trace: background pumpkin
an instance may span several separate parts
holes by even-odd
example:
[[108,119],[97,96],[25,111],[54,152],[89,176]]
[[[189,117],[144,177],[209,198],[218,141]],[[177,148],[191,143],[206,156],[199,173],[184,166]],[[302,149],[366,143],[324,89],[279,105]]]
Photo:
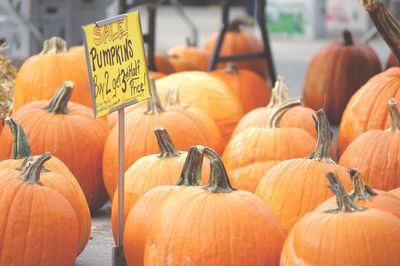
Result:
[[190,40],[187,40],[187,42],[186,46],[181,46],[175,47],[168,49],[167,54],[169,56],[179,57],[184,58],[189,58],[191,62],[193,62],[197,69],[203,71],[207,71],[209,62],[211,56],[210,52],[204,49],[196,47],[191,43],[190,44]]

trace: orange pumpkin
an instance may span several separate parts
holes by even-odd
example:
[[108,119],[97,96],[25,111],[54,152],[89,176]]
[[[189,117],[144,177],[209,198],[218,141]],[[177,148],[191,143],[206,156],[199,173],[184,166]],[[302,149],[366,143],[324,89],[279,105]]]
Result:
[[[190,187],[181,190],[169,196],[158,210],[155,218],[151,223],[146,242],[145,251],[145,265],[181,265],[189,263],[193,265],[278,265],[283,239],[282,229],[270,209],[251,193],[246,191],[235,190],[231,185],[221,160],[217,154],[206,146],[203,152],[209,156],[211,170],[208,185],[203,187]],[[231,241],[239,236],[241,241]]]
[[289,159],[302,157],[306,156],[312,152],[316,144],[315,139],[304,130],[297,128],[279,128],[275,123],[284,110],[300,103],[297,101],[291,101],[275,110],[272,116],[270,127],[264,128],[250,128],[241,132],[230,141],[225,150],[222,157],[233,185],[238,188],[254,192],[262,176],[272,167],[281,161]]
[[154,56],[155,64],[158,72],[164,73],[168,75],[176,72],[175,68],[174,67],[169,60],[167,56],[157,53],[155,53]]
[[[256,189],[255,194],[263,200],[271,208],[278,218],[283,228],[286,235],[297,221],[306,214],[312,211],[321,203],[330,197],[329,190],[325,179],[321,178],[326,172],[331,171],[336,172],[341,180],[347,188],[351,188],[351,181],[349,180],[346,168],[336,164],[330,157],[330,151],[333,135],[326,115],[323,110],[316,111],[318,134],[318,142],[314,152],[307,158],[301,158],[283,161],[273,167],[263,176]],[[290,142],[293,146],[293,141]]]
[[67,200],[59,193],[52,189],[42,185],[40,179],[42,166],[45,161],[50,158],[50,154],[46,153],[28,166],[26,168],[24,172],[11,169],[5,169],[0,171],[0,212],[0,241],[1,245],[0,260],[0,265],[52,265],[69,266],[74,264],[78,248],[79,227],[77,215]]
[[72,101],[82,104],[89,107],[92,107],[88,78],[87,65],[82,63],[82,55],[77,52],[68,52],[65,41],[58,37],[54,37],[44,42],[42,52],[27,59],[20,68],[15,81],[13,110],[15,111],[27,103],[38,100],[48,100],[55,92],[57,87],[66,80],[72,80],[75,84],[75,91],[72,96]]
[[346,149],[338,163],[348,168],[356,168],[362,172],[365,182],[375,188],[387,191],[395,188],[400,187],[400,179],[399,175],[400,171],[400,163],[397,162],[400,155],[400,112],[396,106],[397,104],[396,100],[392,98],[388,102],[391,119],[391,123],[388,130],[375,129],[367,131],[355,139]]
[[394,266],[398,264],[400,245],[400,241],[398,237],[400,234],[400,219],[392,214],[388,212],[376,209],[365,209],[352,201],[332,173],[330,173],[330,184],[329,186],[336,195],[337,204],[337,208],[333,209],[317,210],[306,215],[296,223],[285,241],[281,256],[280,265],[304,265],[327,266],[352,265],[365,265],[369,266],[380,265]]
[[260,76],[249,70],[243,69],[239,69],[232,63],[228,63],[224,69],[216,70],[212,71],[211,74],[222,80],[227,83],[234,93],[237,96],[241,103],[244,111],[246,113],[253,109],[258,107],[265,106],[269,101],[271,97],[271,89],[264,79],[263,80]]
[[305,105],[315,110],[319,109],[323,107],[330,121],[334,123],[340,122],[341,117],[347,103],[352,95],[369,79],[381,71],[380,59],[372,48],[367,44],[359,41],[354,42],[351,34],[347,29],[343,33],[343,41],[333,41],[322,48],[312,59],[308,66],[307,72],[305,80],[303,94]]
[[180,46],[171,48],[167,51],[167,55],[169,56],[181,58],[187,58],[196,66],[198,70],[204,71],[208,71],[208,66],[211,55],[210,52],[204,49],[196,47],[188,40],[186,46]]
[[390,191],[389,192],[400,198],[400,187],[395,189],[394,189]]
[[[30,142],[33,154],[38,154],[47,151],[51,152],[65,163],[79,182],[91,210],[95,210],[101,207],[105,202],[107,198],[102,180],[102,157],[104,144],[107,136],[107,124],[102,120],[95,120],[91,109],[76,103],[69,102],[73,87],[73,83],[66,80],[50,101],[36,101],[28,104],[22,107],[11,116],[23,127]],[[11,153],[11,143],[12,136],[8,130],[4,130],[0,137],[2,144],[0,148],[0,158],[4,159],[8,158]]]
[[176,55],[168,55],[168,59],[170,63],[174,66],[175,72],[192,71],[199,70],[199,69],[194,62],[191,61],[190,58],[178,56]]

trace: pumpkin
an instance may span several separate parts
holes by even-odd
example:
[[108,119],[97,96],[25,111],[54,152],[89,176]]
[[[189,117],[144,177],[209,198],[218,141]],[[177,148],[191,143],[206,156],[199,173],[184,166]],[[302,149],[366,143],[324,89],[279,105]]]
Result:
[[398,197],[400,197],[400,187],[395,189],[394,189],[390,191],[388,191]]
[[[159,154],[154,154],[142,157],[132,164],[125,173],[124,198],[125,196],[124,207],[124,217],[126,218],[129,212],[139,197],[149,190],[157,186],[166,185],[174,185],[178,180],[187,157],[187,152],[182,152],[177,150],[171,138],[165,128],[157,127],[154,130],[159,148]],[[117,189],[113,197],[111,219],[112,217],[112,228],[114,236],[116,240],[117,224],[118,196],[118,191]],[[205,171],[202,176],[204,181],[209,171]]]
[[124,240],[124,248],[127,262],[131,265],[135,265],[139,266],[144,264],[144,251],[147,235],[152,225],[152,222],[155,218],[158,210],[162,204],[168,197],[181,190],[189,186],[197,186],[201,185],[200,179],[203,161],[202,147],[196,146],[189,149],[186,159],[179,178],[175,185],[170,185],[158,186],[149,190],[140,197],[131,209],[125,223]]
[[354,42],[351,34],[347,29],[343,33],[343,41],[333,41],[322,48],[312,59],[308,66],[304,86],[303,96],[305,105],[315,110],[319,109],[323,107],[330,121],[334,123],[340,122],[341,117],[347,103],[352,95],[366,82],[373,76],[381,71],[380,59],[372,48],[368,44],[356,41]]
[[[0,122],[3,122],[6,117],[10,114],[12,107],[13,102],[14,84],[16,76],[18,69],[1,53],[2,47],[3,49],[4,44],[0,46],[0,102],[2,103],[0,106]],[[0,133],[3,127],[3,123],[0,123]]]
[[89,107],[92,107],[88,78],[87,65],[82,63],[82,55],[77,52],[68,52],[65,41],[58,37],[54,37],[45,41],[42,52],[27,59],[21,67],[16,77],[14,91],[14,98],[13,109],[14,111],[26,104],[33,101],[42,100],[48,100],[55,92],[58,86],[66,80],[72,80],[75,84],[75,91],[72,96],[72,101],[82,104]]
[[[322,109],[316,112],[316,120],[318,135],[317,145],[314,152],[307,158],[302,158],[287,160],[275,165],[263,176],[256,189],[255,194],[263,200],[274,212],[281,224],[286,235],[297,221],[306,214],[312,211],[321,203],[330,197],[329,189],[326,186],[326,179],[322,178],[325,173],[329,171],[336,172],[341,180],[347,188],[351,188],[351,182],[349,179],[346,168],[336,164],[330,157],[330,151],[333,135],[326,115]],[[290,142],[293,146],[293,141]]]
[[[390,98],[395,98],[398,102],[400,99],[400,68],[391,68],[373,77],[358,90],[351,98],[343,114],[339,129],[338,140],[338,155],[341,156],[349,144],[364,132],[373,129],[385,129],[389,124],[389,117],[387,108],[384,108]],[[369,12],[370,16],[379,32],[395,53],[397,58],[400,58],[400,25],[381,0],[364,0],[362,3],[365,9]]]
[[[107,199],[102,179],[102,157],[104,144],[107,136],[107,124],[102,120],[95,120],[91,109],[85,106],[69,101],[74,85],[71,81],[65,81],[50,101],[36,101],[28,104],[22,107],[11,116],[20,123],[29,139],[33,153],[38,154],[47,151],[49,151],[66,164],[78,181],[85,195],[87,201],[91,210],[95,210],[101,207]],[[0,137],[2,144],[0,148],[0,158],[4,159],[8,158],[11,153],[11,141],[12,137],[9,131],[4,130]]]
[[45,161],[50,158],[49,154],[45,153],[26,168],[24,172],[11,169],[5,169],[0,171],[0,211],[2,214],[0,217],[0,241],[1,245],[0,260],[0,265],[61,265],[70,266],[74,264],[78,248],[78,237],[79,228],[77,215],[71,205],[61,194],[54,190],[42,185],[40,179],[42,166]]
[[212,71],[211,74],[222,80],[227,83],[234,93],[239,99],[245,113],[249,112],[249,111],[258,107],[265,106],[269,101],[271,97],[271,89],[264,79],[263,80],[260,76],[249,70],[243,69],[238,69],[234,63],[228,63],[224,69],[220,69]]
[[158,90],[161,96],[165,95],[167,88],[178,86],[182,103],[202,110],[208,114],[216,123],[223,137],[223,148],[229,140],[232,133],[236,125],[242,116],[244,114],[240,103],[228,86],[222,81],[205,72],[193,71],[173,74],[160,79],[156,82]]
[[[235,136],[242,131],[251,127],[263,128],[268,127],[268,122],[271,114],[276,108],[289,99],[287,86],[283,76],[278,76],[272,94],[269,104],[264,107],[257,108],[247,113],[238,123],[232,135]],[[315,112],[311,109],[301,105],[297,105],[287,110],[282,116],[279,123],[281,127],[295,127],[304,129],[316,139],[317,139],[316,129],[315,131],[313,116]]]
[[[157,142],[152,133],[154,127],[159,126],[166,128],[171,136],[179,150],[186,150],[193,145],[202,144],[211,145],[210,136],[205,128],[197,118],[188,111],[181,108],[172,108],[164,109],[160,102],[156,89],[154,80],[150,80],[150,88],[152,97],[147,101],[148,105],[147,110],[139,108],[131,111],[126,115],[125,128],[125,151],[124,170],[126,171],[130,165],[143,156],[157,153],[159,150]],[[117,181],[118,163],[117,159],[118,149],[118,127],[116,124],[109,134],[105,146],[103,158],[103,174],[105,186],[111,199],[114,195],[117,186]]]
[[264,128],[250,128],[241,132],[230,141],[225,150],[222,157],[233,185],[238,188],[254,192],[262,176],[272,167],[281,161],[289,159],[303,157],[312,152],[316,144],[314,138],[305,131],[298,128],[281,128],[277,126],[276,122],[281,114],[288,108],[298,104],[298,101],[291,101],[278,108],[272,115],[270,127]]
[[[283,239],[282,229],[270,209],[252,193],[246,191],[236,190],[231,186],[222,162],[218,155],[211,148],[205,147],[204,152],[209,157],[211,170],[208,185],[203,187],[190,187],[181,190],[169,196],[158,210],[155,218],[152,222],[148,231],[145,249],[145,265],[182,265],[186,264],[195,265],[278,265]],[[235,241],[239,235],[241,241]]]
[[190,58],[186,57],[183,57],[175,55],[168,55],[168,59],[170,63],[174,66],[175,72],[192,71],[199,70],[199,69],[194,62],[192,62]]
[[[220,56],[228,56],[259,52],[263,51],[263,43],[250,31],[243,28],[242,26],[246,24],[243,20],[237,19],[231,22],[228,26],[225,35],[224,40],[222,44],[220,52]],[[237,67],[251,70],[255,72],[260,76],[266,80],[268,79],[268,74],[267,63],[265,59],[261,59],[257,60],[246,60],[237,62]],[[204,45],[204,49],[212,53],[213,53],[219,37],[219,32],[218,32],[211,35]],[[218,68],[223,68],[225,64],[222,63],[218,64]]]
[[156,52],[154,55],[155,64],[158,72],[164,73],[168,75],[176,72],[175,68],[174,67],[169,60],[167,56],[160,54]]
[[186,46],[180,46],[171,48],[167,50],[167,55],[171,57],[180,58],[186,58],[190,60],[197,68],[199,70],[203,71],[207,71],[208,69],[209,61],[211,56],[210,52],[202,48],[195,47],[190,41],[188,38]]
[[355,139],[346,149],[338,163],[348,168],[356,168],[362,172],[364,181],[371,186],[377,189],[385,190],[385,191],[400,187],[400,178],[398,175],[400,172],[400,165],[399,161],[400,155],[400,113],[398,109],[396,100],[393,98],[388,101],[389,111],[391,119],[389,129],[385,130],[379,129],[373,129],[364,133]]
[[392,214],[388,212],[376,209],[366,209],[353,202],[349,195],[346,194],[344,190],[332,173],[329,173],[330,181],[329,187],[336,194],[337,208],[333,209],[317,210],[306,215],[296,223],[285,241],[281,256],[280,265],[311,265],[320,266],[365,265],[369,266],[378,265],[384,265],[393,266],[398,265],[398,252],[400,248],[400,241],[398,237],[400,233],[400,219]]
[[399,67],[399,64],[397,59],[394,53],[392,51],[389,55],[386,66],[386,69],[388,69],[392,67]]

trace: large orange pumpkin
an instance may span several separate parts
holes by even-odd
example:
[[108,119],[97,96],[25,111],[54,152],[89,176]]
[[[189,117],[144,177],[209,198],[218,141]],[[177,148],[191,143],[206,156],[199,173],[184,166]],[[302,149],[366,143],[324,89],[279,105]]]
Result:
[[[66,80],[50,101],[36,101],[28,104],[22,107],[11,116],[20,123],[29,139],[33,154],[38,154],[47,151],[49,151],[66,164],[78,181],[85,195],[87,201],[91,210],[96,210],[104,204],[107,198],[102,179],[102,157],[104,144],[107,136],[107,125],[105,121],[101,120],[95,120],[91,109],[85,106],[75,103],[69,101],[73,88],[73,83]],[[4,159],[8,158],[11,153],[11,143],[12,136],[8,130],[4,130],[0,137],[2,144],[0,148],[0,158]]]
[[296,223],[285,241],[281,256],[280,265],[298,266],[303,265],[326,266],[359,265],[373,266],[378,265],[394,266],[398,264],[400,245],[400,219],[392,214],[388,212],[376,209],[365,209],[353,202],[338,183],[336,178],[330,172],[331,179],[329,187],[336,193],[337,208],[333,209],[317,210],[308,214]]
[[395,189],[394,189],[390,191],[389,192],[400,198],[400,187]]
[[249,70],[243,69],[238,69],[234,63],[228,63],[224,69],[220,69],[212,71],[211,74],[217,77],[226,82],[240,101],[242,105],[243,109],[245,113],[249,112],[249,111],[258,107],[265,106],[269,101],[271,97],[271,89],[267,82],[258,75],[253,72]]
[[72,101],[82,104],[89,107],[92,107],[88,78],[87,65],[82,63],[82,55],[78,52],[68,52],[65,41],[58,37],[54,37],[44,42],[42,52],[29,58],[24,62],[19,71],[15,80],[13,109],[14,111],[26,104],[33,101],[40,100],[47,100],[51,98],[60,84],[66,80],[72,80],[75,84],[75,90],[72,96]]
[[208,71],[208,66],[211,55],[209,51],[205,50],[206,49],[196,47],[188,41],[186,46],[180,46],[171,48],[167,50],[167,55],[169,56],[181,58],[187,58],[196,66],[198,70],[204,71]]
[[312,59],[308,66],[303,91],[305,105],[315,110],[319,109],[323,107],[330,121],[334,123],[339,122],[347,103],[352,95],[370,78],[381,71],[381,66],[379,58],[375,52],[368,44],[359,41],[354,42],[351,33],[346,30],[343,33],[343,41],[333,41],[322,48]]
[[[276,123],[271,123],[269,127],[263,128],[250,128],[243,131],[230,140],[226,148],[222,157],[233,185],[238,188],[254,192],[262,176],[272,167],[281,161],[294,158],[304,157],[310,154],[313,150],[316,144],[315,139],[304,130],[297,128],[279,128]],[[275,121],[279,120],[279,116],[287,109],[300,103],[297,101],[290,101],[274,111],[272,117]]]
[[[190,112],[181,108],[172,108],[164,109],[159,100],[156,88],[153,79],[150,87],[152,96],[148,101],[148,110],[139,108],[131,111],[126,115],[125,128],[125,170],[142,156],[158,153],[159,149],[152,132],[156,126],[161,126],[167,129],[179,150],[186,150],[193,145],[202,144],[210,145],[211,141],[208,132],[201,122]],[[103,158],[103,171],[104,181],[108,195],[112,198],[117,187],[117,177],[118,163],[117,159],[118,149],[118,127],[116,124],[110,132],[106,142]]]
[[[283,161],[270,169],[262,178],[257,187],[255,194],[263,200],[271,208],[278,218],[286,234],[301,217],[312,211],[321,203],[330,197],[329,189],[327,187],[327,182],[323,177],[326,172],[331,171],[336,172],[341,180],[347,188],[351,188],[351,182],[348,176],[346,168],[336,164],[330,157],[330,151],[333,135],[326,115],[323,110],[316,111],[318,134],[318,142],[314,152],[307,158],[301,158]],[[293,139],[289,143],[293,144]]]
[[50,158],[50,154],[44,154],[26,168],[24,172],[10,169],[5,169],[0,171],[0,241],[1,245],[0,260],[0,265],[51,265],[70,266],[74,264],[78,248],[78,236],[79,229],[77,216],[70,204],[61,194],[52,189],[42,185],[40,179],[42,166],[45,160]]
[[397,104],[396,100],[392,98],[388,102],[391,119],[389,130],[375,129],[369,130],[358,137],[348,146],[340,158],[339,164],[340,164],[348,168],[356,168],[362,172],[365,182],[375,188],[387,191],[395,188],[400,187],[400,128],[400,112],[396,106]]
[[[391,68],[373,77],[352,96],[343,114],[339,129],[338,146],[338,154],[341,156],[349,144],[360,135],[365,132],[372,129],[385,129],[389,124],[389,117],[387,108],[385,108],[388,100],[393,97],[398,101],[400,100],[400,68]],[[397,58],[400,58],[400,24],[389,11],[382,1],[374,0],[363,0],[364,7],[370,14],[370,16],[379,32],[394,52]]]
[[202,187],[190,187],[179,191],[168,197],[159,209],[148,233],[145,249],[145,265],[182,265],[186,264],[195,265],[278,265],[283,239],[282,228],[269,208],[250,192],[240,190],[236,191],[231,185],[221,160],[217,154],[206,146],[203,152],[209,156],[211,169],[208,186]]

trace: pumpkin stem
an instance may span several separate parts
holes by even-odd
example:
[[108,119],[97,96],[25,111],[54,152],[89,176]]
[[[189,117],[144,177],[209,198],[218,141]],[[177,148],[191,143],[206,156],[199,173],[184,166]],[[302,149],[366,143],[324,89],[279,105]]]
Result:
[[353,38],[351,32],[348,30],[344,30],[342,33],[343,38],[343,42],[345,46],[350,46],[354,44]]
[[210,160],[210,173],[209,182],[205,189],[213,193],[228,193],[236,190],[231,186],[230,181],[227,175],[226,170],[221,159],[217,153],[212,149],[208,147],[204,147],[204,153],[207,154]]
[[235,63],[231,62],[228,62],[225,67],[224,70],[225,73],[237,75],[240,74],[240,70],[236,67]]
[[21,178],[25,181],[30,184],[40,184],[40,174],[44,163],[51,158],[51,154],[48,152],[46,152],[41,155],[35,160],[31,162],[29,162],[25,165],[24,170],[21,175]]
[[153,130],[156,136],[160,152],[159,157],[163,158],[167,158],[176,157],[180,156],[181,154],[176,148],[170,136],[165,128],[158,126]]
[[189,150],[179,179],[176,184],[178,186],[202,186],[201,179],[201,173],[203,161],[203,153],[204,147],[200,145],[192,146]]
[[377,195],[372,188],[364,184],[362,180],[361,175],[356,169],[349,169],[348,171],[351,178],[353,187],[353,191],[350,193],[350,197],[355,201],[360,200],[367,201],[373,196]]
[[75,84],[71,81],[65,81],[53,96],[49,104],[45,109],[46,110],[51,113],[58,114],[67,114],[68,110],[67,106],[71,96],[74,85]]
[[274,108],[280,105],[289,99],[288,92],[288,88],[284,77],[280,75],[278,75],[277,79],[274,85],[274,87],[272,91],[272,96],[267,108]]
[[185,38],[186,46],[189,47],[195,47],[194,42],[189,38],[191,37],[187,37]]
[[279,123],[281,118],[285,112],[292,108],[296,106],[302,105],[302,99],[300,98],[295,98],[293,99],[287,100],[287,101],[283,103],[274,110],[271,113],[269,117],[269,128],[279,128]]
[[67,52],[67,45],[66,41],[59,37],[52,37],[49,39],[45,40],[43,44],[43,48],[40,54],[50,54],[63,53]]
[[148,102],[147,111],[144,113],[146,114],[155,115],[153,114],[158,114],[164,112],[161,102],[158,95],[155,83],[155,79],[154,78],[150,78],[149,81],[151,97],[148,99],[147,104]]
[[397,107],[397,102],[394,98],[390,98],[388,102],[390,117],[391,117],[390,124],[388,131],[400,131],[400,113]]
[[365,10],[369,13],[370,17],[378,31],[382,37],[391,49],[397,58],[398,62],[400,62],[400,24],[387,7],[382,0],[360,0]]
[[332,143],[333,137],[333,133],[330,127],[329,121],[326,114],[322,108],[316,112],[316,118],[314,115],[313,117],[318,136],[316,150],[308,157],[311,159],[317,160],[330,163],[334,163],[330,156],[330,151]]
[[339,208],[335,209],[327,210],[326,212],[330,213],[345,212],[353,212],[362,211],[366,209],[356,204],[348,194],[346,193],[344,188],[341,182],[338,180],[337,175],[329,171],[326,175],[327,179],[328,177],[329,183],[328,187],[336,196],[336,200],[338,207]]
[[166,90],[164,104],[166,107],[173,106],[177,106],[186,107],[185,105],[180,102],[179,88],[176,86],[172,86],[174,87],[168,87]]
[[15,120],[10,117],[5,118],[5,122],[9,127],[12,133],[13,142],[12,143],[12,149],[11,158],[9,159],[13,159],[15,160],[25,158],[33,155],[32,154],[30,144],[26,135],[26,134],[22,128]]

